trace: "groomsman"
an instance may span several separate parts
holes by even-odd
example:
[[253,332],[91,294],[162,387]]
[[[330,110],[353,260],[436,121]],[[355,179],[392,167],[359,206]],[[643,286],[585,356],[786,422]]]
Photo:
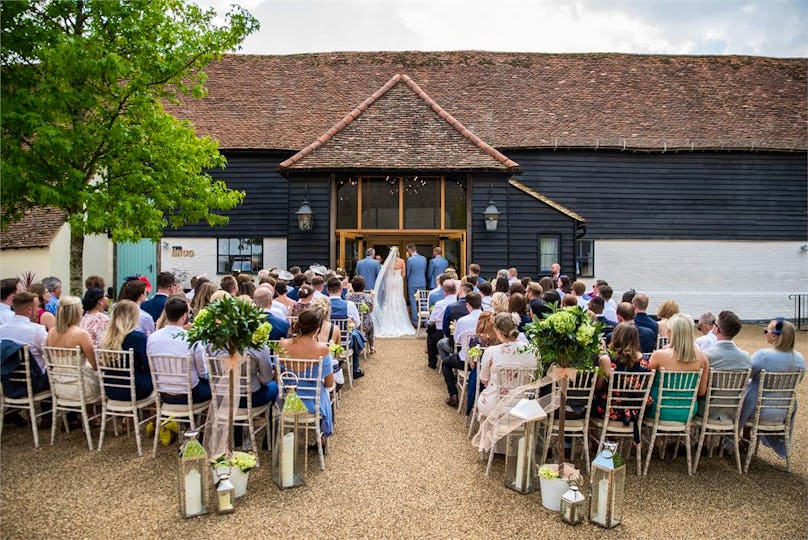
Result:
[[448,267],[448,262],[442,255],[442,251],[440,247],[435,247],[433,250],[433,257],[429,262],[427,275],[429,282],[429,289],[435,289],[437,277],[445,271]]
[[[375,258],[375,250],[369,247],[366,251],[366,257],[358,262],[356,266],[356,274],[360,275],[365,281],[366,290],[373,290],[375,286],[375,282],[381,269],[381,265]],[[363,291],[353,291],[360,293]]]
[[411,316],[412,324],[415,326],[417,322],[417,302],[415,298],[416,290],[425,288],[427,284],[426,280],[427,262],[426,258],[418,253],[414,244],[408,244],[406,247],[408,258],[406,262],[406,276],[408,288],[408,295],[411,307]]

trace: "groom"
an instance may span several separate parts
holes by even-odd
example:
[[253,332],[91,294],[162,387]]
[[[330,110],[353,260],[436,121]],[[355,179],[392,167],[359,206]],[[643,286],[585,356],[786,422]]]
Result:
[[418,308],[415,294],[417,290],[426,288],[426,280],[427,262],[426,258],[418,253],[414,244],[408,244],[406,247],[408,258],[406,262],[406,274],[408,289],[408,296],[411,306],[411,319],[414,326],[417,324],[417,312]]

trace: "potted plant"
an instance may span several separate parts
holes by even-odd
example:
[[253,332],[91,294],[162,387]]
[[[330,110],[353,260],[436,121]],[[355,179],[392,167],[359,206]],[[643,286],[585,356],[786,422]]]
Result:
[[559,309],[553,306],[553,310],[542,319],[534,318],[533,322],[528,324],[525,331],[529,341],[529,347],[539,355],[542,371],[558,380],[560,396],[558,412],[558,435],[555,452],[559,470],[559,477],[565,480],[569,476],[565,470],[564,457],[565,414],[568,380],[573,379],[578,370],[591,370],[596,369],[602,335],[602,324],[598,321],[593,321],[586,312],[578,306],[572,306]]
[[[192,328],[188,331],[187,338],[190,343],[199,342],[207,346],[212,353],[222,350],[228,352],[229,388],[229,402],[226,429],[229,435],[227,446],[222,453],[221,448],[212,448],[211,455],[225,453],[229,455],[235,447],[234,441],[233,422],[235,403],[235,374],[240,368],[243,361],[243,353],[249,347],[261,347],[267,344],[272,327],[262,309],[250,303],[240,301],[230,296],[226,296],[203,309],[196,315]],[[211,410],[207,416],[214,419],[214,425],[217,429],[222,427],[215,424],[215,419],[219,418],[214,409],[219,405],[215,398],[211,403]],[[206,447],[209,437],[206,432]]]
[[250,471],[257,466],[257,459],[254,453],[236,451],[231,453],[229,458],[223,454],[219,455],[212,463],[214,473],[224,468],[229,470],[229,478],[235,489],[235,497],[240,497],[246,494],[246,490]]

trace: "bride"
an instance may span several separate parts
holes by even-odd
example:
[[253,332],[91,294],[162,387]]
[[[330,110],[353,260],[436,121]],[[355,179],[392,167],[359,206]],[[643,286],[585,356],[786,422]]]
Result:
[[405,261],[398,256],[398,248],[393,246],[383,264],[374,288],[376,299],[376,307],[371,313],[374,326],[375,337],[396,337],[415,334],[405,300],[403,283],[405,271]]

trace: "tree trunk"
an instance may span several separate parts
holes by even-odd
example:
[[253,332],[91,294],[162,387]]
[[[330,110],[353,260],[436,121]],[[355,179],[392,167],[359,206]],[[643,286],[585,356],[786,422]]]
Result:
[[560,394],[558,421],[558,434],[556,444],[556,452],[559,468],[559,474],[562,479],[565,479],[564,470],[565,457],[564,452],[565,424],[565,412],[567,397],[567,391],[568,381],[565,375],[559,382]]
[[71,226],[70,231],[70,250],[69,273],[69,290],[62,293],[81,297],[83,289],[83,257],[84,235],[77,233],[75,229]]

